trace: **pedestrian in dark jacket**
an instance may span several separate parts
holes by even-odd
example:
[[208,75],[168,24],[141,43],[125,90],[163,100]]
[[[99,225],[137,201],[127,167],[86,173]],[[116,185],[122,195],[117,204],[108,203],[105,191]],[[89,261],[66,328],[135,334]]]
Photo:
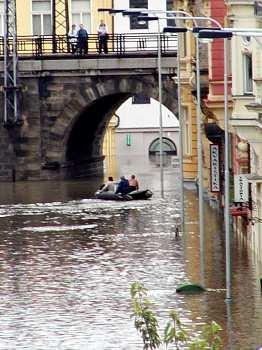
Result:
[[88,52],[88,33],[86,29],[84,28],[83,24],[80,24],[80,29],[79,29],[77,34],[78,42],[78,47],[80,55],[87,54]]
[[120,181],[118,185],[115,193],[118,194],[116,193],[127,194],[129,191],[129,183],[127,179],[123,176],[121,176]]

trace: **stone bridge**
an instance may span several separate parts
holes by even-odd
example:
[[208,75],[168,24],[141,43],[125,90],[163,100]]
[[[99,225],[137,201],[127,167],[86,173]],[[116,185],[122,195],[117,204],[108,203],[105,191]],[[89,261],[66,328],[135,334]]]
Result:
[[[140,57],[130,58],[107,57],[103,59],[99,58],[26,59],[19,61],[20,109],[22,125],[8,128],[0,125],[0,181],[31,180],[59,179],[74,178],[103,174],[103,160],[102,147],[103,137],[107,126],[114,112],[126,99],[135,94],[141,94],[158,99],[158,82],[157,57]],[[162,57],[163,104],[176,114],[177,108],[176,87],[172,79],[176,63],[176,57]],[[3,93],[0,98],[1,113],[3,117]],[[0,61],[0,72],[3,71],[3,63]],[[3,87],[3,72],[0,79]]]

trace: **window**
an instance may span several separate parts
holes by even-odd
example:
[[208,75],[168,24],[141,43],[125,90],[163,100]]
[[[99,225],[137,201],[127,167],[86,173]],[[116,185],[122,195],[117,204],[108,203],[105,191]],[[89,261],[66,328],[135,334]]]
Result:
[[129,134],[126,134],[126,144],[127,146],[131,146],[131,140],[132,142],[131,137],[131,133],[127,133]]
[[187,108],[183,108],[182,113],[182,119],[183,133],[182,137],[183,143],[183,151],[184,155],[188,156],[191,155],[191,141],[192,137],[191,132],[191,122],[189,114]]
[[71,7],[72,19],[72,24],[76,24],[77,26],[82,23],[89,33],[91,32],[91,21],[90,8],[91,8],[90,4],[90,0],[72,0],[71,3],[72,9]]
[[252,55],[245,54],[243,55],[244,77],[244,94],[252,94],[253,92],[253,80],[252,61]]
[[51,35],[52,33],[51,9],[51,0],[32,0],[32,19],[33,31],[33,35]]
[[[130,16],[130,29],[148,29],[148,22],[143,23],[140,24],[135,16]],[[141,8],[148,9],[148,0],[129,0],[129,8]]]
[[141,8],[148,9],[148,0],[130,0],[129,3],[129,7],[132,8]]
[[[174,1],[172,0],[167,0],[167,11],[171,11],[174,10]],[[167,26],[176,26],[176,23],[174,19],[169,19],[171,20],[167,20]],[[172,17],[175,15],[171,14],[167,14],[167,17]]]
[[3,36],[4,34],[4,2],[2,1],[0,1],[0,36]]
[[[163,160],[163,166],[167,166],[171,165],[171,157],[173,156],[177,156],[177,149],[175,143],[171,140],[167,138],[163,137],[165,138],[162,138]],[[160,165],[160,140],[161,139],[157,138],[151,144],[149,148],[149,157],[150,161],[158,166]]]
[[132,98],[132,104],[150,104],[150,97],[143,95],[134,95]]

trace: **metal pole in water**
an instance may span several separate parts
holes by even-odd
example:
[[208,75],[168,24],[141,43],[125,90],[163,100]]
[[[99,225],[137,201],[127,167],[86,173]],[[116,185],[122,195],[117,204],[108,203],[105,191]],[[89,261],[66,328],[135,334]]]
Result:
[[181,194],[180,198],[181,202],[181,231],[184,232],[185,217],[184,208],[184,186],[183,165],[183,119],[182,115],[181,96],[181,86],[180,65],[180,33],[177,33],[177,90],[178,108],[179,128],[180,128],[179,135],[179,144],[180,152],[179,150],[180,162],[180,182]]
[[198,157],[198,187],[199,209],[199,224],[200,246],[200,266],[201,282],[204,287],[204,267],[205,263],[204,250],[204,217],[203,194],[203,169],[202,146],[202,125],[201,110],[200,79],[200,66],[199,59],[200,61],[199,52],[199,43],[198,34],[196,34],[196,57],[197,89],[197,135]]
[[163,160],[163,127],[162,102],[162,72],[161,51],[161,41],[160,22],[158,18],[158,71],[158,75],[159,95],[159,142],[160,162],[160,181],[161,191],[160,189],[161,194],[161,198],[164,198],[164,187]]

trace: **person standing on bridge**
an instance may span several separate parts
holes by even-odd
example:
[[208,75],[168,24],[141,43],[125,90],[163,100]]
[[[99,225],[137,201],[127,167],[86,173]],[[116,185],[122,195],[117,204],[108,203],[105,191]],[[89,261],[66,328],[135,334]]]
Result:
[[85,29],[83,24],[80,24],[80,27],[77,33],[78,43],[79,54],[81,55],[89,53],[88,52],[88,33],[86,29]]
[[69,31],[68,36],[69,41],[70,45],[71,51],[73,54],[76,52],[77,48],[78,32],[75,24],[72,24],[71,30]]
[[97,30],[98,36],[99,45],[99,49],[98,50],[100,55],[102,52],[103,51],[106,55],[108,52],[108,39],[109,37],[107,25],[105,24],[103,20],[101,20]]

